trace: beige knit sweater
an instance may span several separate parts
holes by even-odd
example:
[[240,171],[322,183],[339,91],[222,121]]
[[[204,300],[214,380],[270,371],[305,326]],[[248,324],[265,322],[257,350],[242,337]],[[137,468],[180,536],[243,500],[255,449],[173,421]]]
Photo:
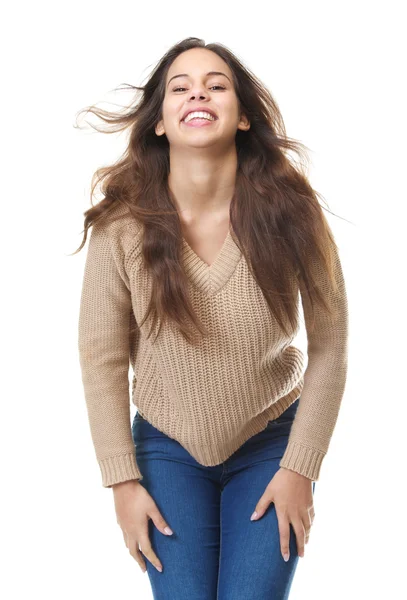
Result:
[[[128,328],[133,318],[138,324],[144,315],[149,299],[151,281],[142,263],[142,225],[128,215],[123,219],[107,224],[95,223],[91,229],[84,273],[79,316],[79,356],[91,435],[105,488],[126,480],[144,478],[137,464],[137,452],[131,434],[130,400],[153,426],[176,440],[202,465],[213,466],[222,463],[247,440],[265,428],[268,421],[276,418],[300,396],[299,406],[291,430],[286,450],[279,465],[297,472],[313,480],[318,480],[322,461],[326,455],[337,419],[347,375],[348,311],[345,285],[339,258],[336,253],[336,266],[339,289],[332,301],[340,310],[335,322],[317,310],[315,330],[310,334],[310,308],[302,296],[305,324],[308,336],[308,362],[305,373],[303,353],[291,344],[292,338],[285,338],[270,315],[267,304],[230,232],[216,260],[209,267],[182,238],[182,262],[189,280],[189,290],[194,308],[211,333],[194,347],[187,343],[175,328],[165,324],[154,342],[155,333],[146,340],[151,323],[149,318],[131,339]],[[133,373],[131,394],[129,376],[130,365]]]

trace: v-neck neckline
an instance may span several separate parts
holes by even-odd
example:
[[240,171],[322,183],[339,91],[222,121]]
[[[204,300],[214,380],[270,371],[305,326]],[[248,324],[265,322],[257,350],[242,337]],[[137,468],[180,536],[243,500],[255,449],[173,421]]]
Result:
[[214,261],[209,265],[196,254],[183,236],[182,239],[184,268],[189,279],[195,286],[209,296],[211,296],[218,292],[229,280],[234,272],[239,261],[242,257],[240,250],[233,239],[230,225],[228,232],[221,248]]

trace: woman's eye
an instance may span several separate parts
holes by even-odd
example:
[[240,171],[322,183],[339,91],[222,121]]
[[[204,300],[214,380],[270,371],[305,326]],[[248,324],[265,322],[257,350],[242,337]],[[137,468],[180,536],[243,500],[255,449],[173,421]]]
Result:
[[[215,86],[211,86],[210,90],[211,89],[216,87],[222,89],[227,89],[223,86],[219,85],[213,85]],[[179,87],[177,89],[176,87],[173,91],[185,90],[187,88]]]

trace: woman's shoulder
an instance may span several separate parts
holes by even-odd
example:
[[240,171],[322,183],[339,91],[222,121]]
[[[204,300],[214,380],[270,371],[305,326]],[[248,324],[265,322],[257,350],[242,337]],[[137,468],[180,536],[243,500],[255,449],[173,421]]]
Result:
[[127,204],[120,202],[115,202],[113,206],[105,213],[103,220],[103,224],[109,229],[109,233],[112,235],[120,236],[128,229],[135,233],[139,233],[142,228],[142,222],[134,216]]
[[108,236],[112,243],[123,245],[123,248],[133,244],[141,234],[142,230],[142,224],[140,220],[136,219],[126,204],[117,202],[103,214],[103,217],[96,220],[92,226],[96,230],[102,231]]
[[104,228],[116,255],[120,256],[125,263],[125,267],[131,267],[140,256],[142,247],[141,243],[142,225],[141,221],[135,218],[127,205],[118,202],[114,207],[109,210],[101,225]]

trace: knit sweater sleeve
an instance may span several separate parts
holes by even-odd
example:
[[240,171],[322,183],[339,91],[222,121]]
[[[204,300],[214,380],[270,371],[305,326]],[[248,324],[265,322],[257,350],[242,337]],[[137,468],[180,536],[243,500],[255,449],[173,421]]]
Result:
[[129,375],[131,340],[129,333],[132,311],[129,283],[124,268],[123,250],[116,236],[109,235],[109,228],[95,222],[91,230],[84,272],[80,304],[78,342],[80,365],[91,435],[102,477],[102,485],[108,488],[117,483],[134,479],[143,479],[136,461],[135,448],[131,434]]
[[327,276],[317,264],[316,266],[316,278],[323,294],[336,311],[336,316],[330,316],[314,303],[314,321],[311,314],[311,307],[308,297],[300,287],[308,343],[307,347],[308,363],[304,375],[304,386],[301,393],[298,408],[292,425],[286,450],[280,462],[280,466],[293,470],[313,480],[318,480],[322,462],[327,452],[337,419],[346,383],[348,354],[348,305],[344,278],[337,247],[333,248],[337,289],[335,290],[329,285]]

